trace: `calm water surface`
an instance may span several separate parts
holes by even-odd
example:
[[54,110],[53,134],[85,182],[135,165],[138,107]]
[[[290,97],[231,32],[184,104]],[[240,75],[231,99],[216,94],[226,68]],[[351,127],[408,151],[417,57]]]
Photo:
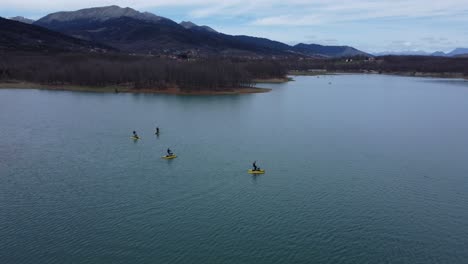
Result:
[[[234,96],[186,96],[107,94],[29,90],[0,90],[0,263],[317,263],[468,263],[468,83],[464,81],[369,75],[341,75],[317,77],[295,77],[296,81],[278,85],[263,85],[274,89],[271,93]],[[245,172],[254,160],[268,172],[264,175],[253,177]],[[180,157],[171,161],[160,159],[168,146]],[[131,130],[136,130],[142,138],[138,143],[130,139]],[[157,124],[162,130],[158,138],[153,132]]]

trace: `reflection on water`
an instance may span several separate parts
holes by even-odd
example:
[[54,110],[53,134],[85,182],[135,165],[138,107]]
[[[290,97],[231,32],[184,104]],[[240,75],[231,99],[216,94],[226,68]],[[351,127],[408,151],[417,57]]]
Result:
[[436,83],[442,85],[450,85],[448,86],[454,85],[459,86],[463,86],[468,88],[468,80],[464,79],[446,79],[427,78],[419,80],[423,82]]

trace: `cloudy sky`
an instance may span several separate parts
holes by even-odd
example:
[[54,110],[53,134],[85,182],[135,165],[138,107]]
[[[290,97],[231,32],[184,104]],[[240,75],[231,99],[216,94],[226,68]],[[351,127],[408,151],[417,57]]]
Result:
[[431,51],[449,51],[457,47],[468,47],[468,0],[299,0],[79,0],[0,0],[0,16],[7,17],[19,15],[36,19],[52,12],[75,10],[82,8],[111,5],[118,5],[124,7],[131,7],[140,11],[146,11],[178,21],[189,20],[198,24],[208,25],[219,31],[230,34],[242,34],[269,38],[291,44],[302,42],[332,45],[350,45],[369,52],[422,50]]

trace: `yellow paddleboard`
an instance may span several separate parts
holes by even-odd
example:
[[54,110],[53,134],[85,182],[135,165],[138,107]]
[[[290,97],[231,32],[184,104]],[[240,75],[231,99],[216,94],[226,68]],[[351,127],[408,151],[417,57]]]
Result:
[[178,156],[174,155],[171,155],[173,156],[164,156],[161,158],[166,159],[174,159]]
[[248,172],[250,174],[264,174],[265,172],[265,170],[263,169],[259,170],[255,170],[255,171],[251,169],[249,169]]
[[141,138],[132,136],[131,139],[137,140]]

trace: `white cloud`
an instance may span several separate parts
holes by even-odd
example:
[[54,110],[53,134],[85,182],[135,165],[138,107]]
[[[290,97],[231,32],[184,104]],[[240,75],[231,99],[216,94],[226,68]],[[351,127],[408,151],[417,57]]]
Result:
[[451,19],[463,17],[468,20],[468,0],[448,0],[429,3],[425,0],[413,0],[403,1],[399,0],[393,1],[375,1],[371,0],[353,1],[331,0],[329,1],[322,1],[320,5],[314,4],[307,5],[299,10],[294,8],[294,3],[291,7],[288,15],[277,15],[261,17],[252,22],[253,25],[270,26],[296,25],[307,26],[332,23],[342,23],[373,19],[387,19],[391,18],[400,19],[423,18],[444,17]]
[[265,26],[277,25],[286,26],[293,26],[314,25],[318,25],[322,23],[323,23],[323,19],[319,16],[313,15],[309,15],[298,17],[296,17],[292,15],[282,15],[278,16],[269,17],[261,18],[257,19],[251,23],[254,25]]

